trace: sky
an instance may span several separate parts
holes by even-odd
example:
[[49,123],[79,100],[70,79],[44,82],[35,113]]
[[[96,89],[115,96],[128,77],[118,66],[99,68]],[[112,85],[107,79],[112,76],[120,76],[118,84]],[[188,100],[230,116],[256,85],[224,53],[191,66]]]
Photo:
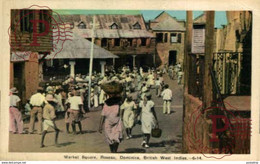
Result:
[[[80,14],[84,15],[95,14],[126,14],[131,15],[142,14],[146,22],[147,21],[153,19],[157,16],[162,12],[165,11],[172,16],[175,17],[180,20],[186,20],[186,11],[182,11],[162,10],[54,10],[58,13],[62,15]],[[226,13],[225,11],[216,11],[215,14],[215,27],[217,28],[221,28],[222,26],[227,24]],[[204,13],[202,12],[204,11],[193,11],[193,17],[194,19]]]

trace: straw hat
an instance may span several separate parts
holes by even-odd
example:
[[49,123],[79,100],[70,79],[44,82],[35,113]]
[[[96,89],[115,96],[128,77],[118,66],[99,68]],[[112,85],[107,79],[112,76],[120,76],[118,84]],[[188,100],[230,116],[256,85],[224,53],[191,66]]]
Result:
[[18,93],[18,91],[16,87],[14,87],[10,89],[10,92],[13,93]]
[[46,98],[46,102],[47,101],[57,102],[57,101],[53,96],[52,94],[47,94],[45,100]]

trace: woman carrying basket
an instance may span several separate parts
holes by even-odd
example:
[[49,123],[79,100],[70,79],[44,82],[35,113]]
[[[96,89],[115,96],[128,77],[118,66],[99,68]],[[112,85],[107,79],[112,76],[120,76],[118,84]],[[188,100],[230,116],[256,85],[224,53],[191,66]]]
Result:
[[119,143],[122,141],[123,137],[123,125],[120,116],[120,106],[122,102],[121,93],[123,89],[122,85],[119,83],[112,81],[114,82],[107,83],[102,85],[101,87],[104,91],[109,97],[105,102],[101,115],[100,125],[99,128],[99,132],[102,133],[102,129],[104,129],[104,133],[106,138],[106,141],[109,145],[111,153],[116,153],[118,149]]

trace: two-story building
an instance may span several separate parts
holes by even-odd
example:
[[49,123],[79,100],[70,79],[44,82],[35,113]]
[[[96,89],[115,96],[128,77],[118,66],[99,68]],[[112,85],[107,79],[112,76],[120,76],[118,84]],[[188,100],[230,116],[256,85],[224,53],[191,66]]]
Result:
[[36,92],[38,86],[41,73],[41,68],[39,65],[38,59],[40,54],[49,54],[53,47],[52,36],[52,32],[49,30],[50,26],[50,18],[53,13],[49,10],[20,10],[11,10],[11,22],[9,31],[10,37],[10,47],[11,45],[10,54],[10,87],[16,87],[19,91],[19,95],[22,99],[23,102]]
[[185,23],[184,21],[180,21],[170,15],[166,12],[165,11],[161,13],[154,19],[149,21],[148,27],[153,33],[156,37],[156,51],[159,57],[157,60],[157,63],[160,63],[161,67],[163,65],[174,65],[178,63],[183,63],[184,55],[184,49],[185,27]]
[[155,66],[155,54],[156,56],[155,47],[155,38],[153,34],[146,29],[145,22],[142,15],[124,15],[120,14],[116,15],[110,14],[108,15],[61,15],[61,19],[66,23],[70,23],[72,32],[77,34],[91,41],[92,35],[93,18],[95,17],[96,22],[94,32],[95,44],[102,47],[111,52],[119,57],[107,63],[112,65],[116,68],[126,65],[132,67],[134,66],[138,67],[142,66],[146,66],[150,67]]

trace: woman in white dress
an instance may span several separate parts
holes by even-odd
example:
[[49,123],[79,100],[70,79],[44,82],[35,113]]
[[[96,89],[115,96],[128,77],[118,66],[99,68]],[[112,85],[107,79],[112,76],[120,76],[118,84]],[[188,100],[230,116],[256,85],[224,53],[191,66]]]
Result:
[[151,94],[147,94],[144,98],[144,100],[142,100],[139,104],[140,109],[141,107],[141,120],[142,126],[141,128],[144,135],[143,137],[143,141],[141,145],[144,147],[148,148],[149,146],[150,134],[151,136],[152,129],[158,126],[158,122],[155,110],[154,109],[154,103],[151,99]]
[[137,108],[135,102],[133,101],[131,96],[127,96],[127,98],[125,102],[121,105],[121,108],[120,106],[122,112],[121,115],[123,119],[124,127],[125,127],[127,136],[126,139],[128,139],[132,138],[132,135],[131,134],[135,119],[135,115],[134,110],[135,109]]

